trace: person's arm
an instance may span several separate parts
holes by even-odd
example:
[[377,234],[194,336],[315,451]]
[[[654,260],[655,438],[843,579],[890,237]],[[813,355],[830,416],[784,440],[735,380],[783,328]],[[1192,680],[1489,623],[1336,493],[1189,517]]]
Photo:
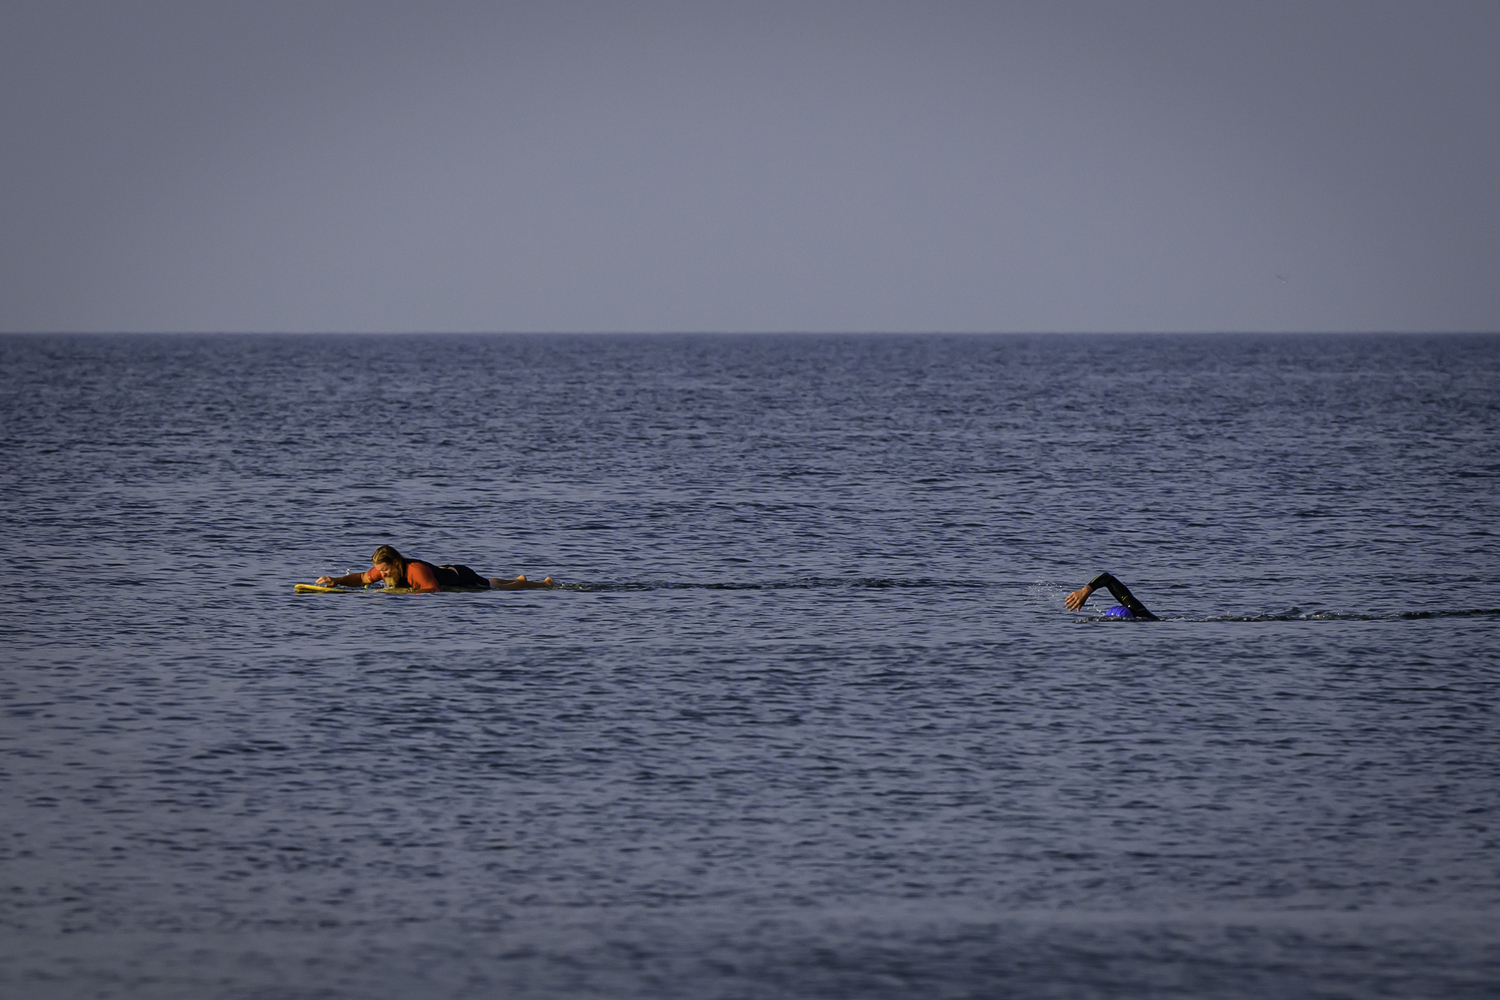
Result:
[[1064,605],[1071,611],[1079,611],[1093,592],[1102,587],[1108,589],[1115,600],[1128,609],[1133,618],[1141,620],[1158,620],[1124,585],[1110,574],[1106,572],[1099,575],[1082,588],[1067,595]]
[[374,567],[363,573],[355,573],[337,577],[319,577],[315,582],[321,586],[357,586],[366,585],[383,579],[380,569]]

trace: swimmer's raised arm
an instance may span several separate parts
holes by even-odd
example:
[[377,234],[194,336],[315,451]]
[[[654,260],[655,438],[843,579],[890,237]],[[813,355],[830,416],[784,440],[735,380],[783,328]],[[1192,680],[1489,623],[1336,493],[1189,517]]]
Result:
[[1130,611],[1132,617],[1139,620],[1158,620],[1123,584],[1107,572],[1100,574],[1083,587],[1068,594],[1065,599],[1065,605],[1069,611],[1079,611],[1093,592],[1102,587],[1107,589],[1118,602]]

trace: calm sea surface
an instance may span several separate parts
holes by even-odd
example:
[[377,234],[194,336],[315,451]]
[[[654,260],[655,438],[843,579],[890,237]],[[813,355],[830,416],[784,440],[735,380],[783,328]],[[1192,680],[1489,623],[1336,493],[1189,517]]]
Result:
[[[20,998],[1496,997],[1500,978],[1500,337],[81,336],[0,338],[0,511],[9,584],[0,624],[0,994]],[[293,584],[364,568],[383,542],[419,558],[565,582],[556,592],[294,595]],[[1064,610],[1064,593],[1112,570],[1164,621],[1132,624]]]

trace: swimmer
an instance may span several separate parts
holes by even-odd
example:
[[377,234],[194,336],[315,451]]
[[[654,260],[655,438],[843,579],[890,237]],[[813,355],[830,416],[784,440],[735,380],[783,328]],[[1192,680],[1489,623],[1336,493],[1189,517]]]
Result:
[[539,582],[531,581],[523,575],[510,579],[484,578],[468,567],[460,565],[438,566],[424,561],[404,558],[392,546],[382,545],[372,556],[372,569],[337,577],[320,576],[315,583],[322,586],[361,586],[384,580],[387,589],[405,587],[419,591],[437,591],[444,587],[456,587],[507,590],[551,588],[557,586],[550,576]]
[[1106,611],[1105,616],[1110,617],[1149,621],[1159,621],[1120,581],[1107,572],[1099,575],[1083,587],[1068,594],[1065,599],[1065,605],[1069,611],[1079,611],[1094,591],[1102,587],[1107,589],[1120,604]]

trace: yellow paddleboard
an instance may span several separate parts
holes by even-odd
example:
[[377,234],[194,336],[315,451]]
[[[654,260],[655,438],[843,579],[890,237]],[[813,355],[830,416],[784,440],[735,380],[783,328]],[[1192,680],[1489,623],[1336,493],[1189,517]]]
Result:
[[294,593],[340,593],[353,592],[352,588],[345,588],[333,586],[324,586],[313,584],[297,583],[294,588]]

